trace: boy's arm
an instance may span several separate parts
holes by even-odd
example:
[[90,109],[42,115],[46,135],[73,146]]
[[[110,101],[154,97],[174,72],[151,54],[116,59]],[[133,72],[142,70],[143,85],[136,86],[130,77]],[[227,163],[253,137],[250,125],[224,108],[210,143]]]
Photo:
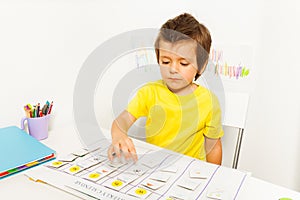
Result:
[[221,165],[222,161],[222,146],[221,139],[213,139],[206,137],[205,138],[205,142],[206,158],[207,162],[213,163],[219,165]]
[[115,154],[115,156],[120,157],[121,155],[121,150],[127,160],[128,159],[132,158],[135,162],[137,159],[136,151],[132,140],[128,137],[127,132],[128,130],[136,120],[136,118],[127,111],[125,110],[115,119],[112,125],[111,133],[112,139],[112,145],[109,147],[108,152],[108,156],[109,160],[113,160],[114,155],[112,154]]

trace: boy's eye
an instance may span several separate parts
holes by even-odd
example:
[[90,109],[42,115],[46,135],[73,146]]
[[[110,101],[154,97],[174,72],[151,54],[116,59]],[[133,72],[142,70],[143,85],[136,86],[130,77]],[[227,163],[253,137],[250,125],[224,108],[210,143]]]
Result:
[[188,66],[190,64],[188,63],[179,63],[183,66]]
[[167,61],[162,61],[162,64],[169,64],[171,62]]

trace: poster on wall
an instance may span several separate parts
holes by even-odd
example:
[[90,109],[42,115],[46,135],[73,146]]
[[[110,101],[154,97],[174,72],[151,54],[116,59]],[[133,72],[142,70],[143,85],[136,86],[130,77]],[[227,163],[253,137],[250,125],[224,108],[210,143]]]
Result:
[[207,67],[207,72],[212,73],[215,77],[219,77],[222,81],[223,87],[226,92],[241,92],[250,93],[252,88],[253,72],[253,66],[252,62],[253,56],[253,52],[251,47],[247,45],[213,45],[211,49],[210,56],[210,63]]
[[[222,83],[223,87],[226,92],[243,92],[248,93],[251,91],[252,85],[251,83],[253,75],[253,70],[252,61],[253,57],[252,53],[252,47],[245,45],[213,45],[209,57],[209,62],[203,75],[205,80],[209,77],[214,76],[213,80],[214,79],[220,79]],[[140,49],[135,52],[135,57],[137,68],[145,70],[151,70],[151,66],[152,67],[158,64],[157,63],[154,49],[144,49]],[[202,80],[199,80],[199,83],[203,85]]]

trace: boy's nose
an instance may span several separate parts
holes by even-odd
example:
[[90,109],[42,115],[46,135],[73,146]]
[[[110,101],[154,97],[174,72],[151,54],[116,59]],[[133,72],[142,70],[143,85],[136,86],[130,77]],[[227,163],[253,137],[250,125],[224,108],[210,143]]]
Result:
[[176,63],[172,63],[172,65],[170,67],[170,72],[173,73],[177,73],[178,71],[178,65]]

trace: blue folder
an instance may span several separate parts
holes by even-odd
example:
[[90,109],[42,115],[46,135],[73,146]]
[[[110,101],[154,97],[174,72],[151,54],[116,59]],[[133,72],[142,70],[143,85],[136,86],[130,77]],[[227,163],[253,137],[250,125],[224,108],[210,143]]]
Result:
[[21,129],[15,126],[12,126],[4,128],[0,128],[0,179],[2,178],[18,172],[37,165],[53,159],[56,157],[55,151],[40,142]]

